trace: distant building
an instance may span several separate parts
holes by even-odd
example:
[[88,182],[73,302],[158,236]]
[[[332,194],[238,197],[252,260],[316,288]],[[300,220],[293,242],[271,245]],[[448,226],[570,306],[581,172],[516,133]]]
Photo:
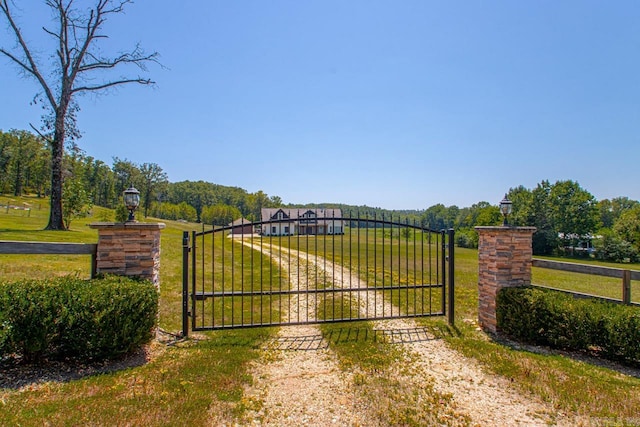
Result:
[[341,220],[342,216],[341,209],[295,209],[273,208],[263,208],[261,212],[262,221],[265,222],[262,226],[262,234],[266,236],[311,235],[335,235],[344,234],[345,222]]
[[231,232],[232,235],[248,235],[253,234],[254,230],[253,229],[253,224],[248,220],[244,218],[239,218],[228,225],[232,227]]

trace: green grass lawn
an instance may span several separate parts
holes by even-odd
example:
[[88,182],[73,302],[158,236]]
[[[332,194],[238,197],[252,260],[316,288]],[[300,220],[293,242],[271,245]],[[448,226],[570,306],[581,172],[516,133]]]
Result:
[[[532,272],[532,283],[539,285],[605,297],[622,300],[622,279],[568,272],[533,267]],[[594,265],[619,269],[634,270],[640,270],[640,264],[621,264],[585,259],[539,257],[542,258],[565,262],[570,262]],[[631,281],[631,301],[640,303],[640,281]]]
[[[212,419],[232,425],[246,406],[241,390],[252,381],[247,365],[261,354],[261,344],[275,333],[274,327],[194,334],[192,339],[170,345],[155,343],[152,347],[155,356],[145,365],[67,382],[49,382],[41,386],[18,390],[0,389],[0,425],[40,426],[45,425],[209,425]],[[604,420],[611,425],[634,425],[640,412],[640,379],[558,354],[544,354],[511,347],[494,341],[476,329],[478,257],[476,250],[456,248],[456,328],[449,327],[443,319],[425,319],[419,321],[441,335],[450,346],[479,361],[486,370],[505,376],[522,390],[540,397],[561,411]],[[48,210],[45,200],[30,198],[21,199],[32,205],[29,216],[23,211],[0,212],[0,240],[15,240],[96,243],[98,231],[88,228],[87,223],[109,220],[110,211],[95,207],[92,217],[73,221],[69,232],[42,231],[47,222]],[[201,229],[196,225],[162,220],[167,226],[162,233],[160,327],[166,331],[177,332],[181,329],[182,235],[183,230]],[[366,340],[341,347],[340,343],[332,344],[345,368],[383,373],[362,383],[363,393],[397,399],[407,406],[412,401],[393,395],[403,388],[383,376],[395,355]],[[9,281],[20,278],[72,274],[89,277],[89,256],[14,256],[0,255],[0,280]],[[612,293],[619,292],[620,285],[616,278],[610,286],[605,278],[588,279],[576,274],[557,276],[559,272],[549,270],[544,272],[533,269],[534,281],[548,281],[549,286],[565,286],[580,290],[584,287],[598,292],[613,286]],[[434,393],[434,402],[423,402],[422,414],[440,416],[435,406],[443,397]],[[638,287],[634,282],[634,300],[638,299]],[[356,327],[371,328],[367,322]],[[334,326],[326,326],[325,333]]]

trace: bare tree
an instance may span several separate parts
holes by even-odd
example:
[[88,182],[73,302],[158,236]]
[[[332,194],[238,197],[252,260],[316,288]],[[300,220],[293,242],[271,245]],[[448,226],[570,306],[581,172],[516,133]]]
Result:
[[108,16],[121,13],[132,0],[94,0],[96,4],[89,9],[82,10],[74,4],[74,0],[45,0],[45,4],[53,11],[57,20],[58,28],[54,31],[43,26],[44,32],[53,38],[57,44],[52,72],[44,74],[45,67],[36,57],[32,46],[27,45],[21,29],[16,22],[13,3],[8,0],[0,0],[0,8],[18,44],[14,51],[0,46],[0,52],[18,65],[20,70],[37,81],[42,91],[39,95],[49,110],[49,115],[43,118],[43,130],[51,147],[52,162],[51,189],[51,205],[49,222],[46,228],[53,230],[66,230],[62,213],[63,156],[65,148],[65,140],[77,136],[75,115],[78,107],[74,100],[76,95],[89,92],[99,92],[114,87],[131,83],[150,85],[155,83],[149,79],[138,77],[132,78],[120,77],[113,79],[105,77],[112,70],[133,65],[146,72],[146,65],[151,62],[157,63],[158,52],[147,54],[137,45],[129,52],[121,54],[114,58],[106,58],[101,55],[96,47],[98,41],[108,37],[101,32]]

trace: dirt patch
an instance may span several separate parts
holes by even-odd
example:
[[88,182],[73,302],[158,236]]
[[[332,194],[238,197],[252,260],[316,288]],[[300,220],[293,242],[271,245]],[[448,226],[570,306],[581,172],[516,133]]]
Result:
[[[351,374],[340,369],[336,357],[323,340],[314,340],[314,347],[308,350],[291,350],[276,348],[265,350],[265,354],[261,361],[252,368],[254,383],[246,392],[245,398],[250,409],[243,421],[254,425],[277,426],[305,426],[348,425],[369,426],[367,414],[361,410],[361,405],[353,386],[353,380]],[[297,337],[308,343],[308,336],[319,336],[319,330],[314,326],[299,326],[280,330],[283,335],[286,331],[287,340],[292,341]]]

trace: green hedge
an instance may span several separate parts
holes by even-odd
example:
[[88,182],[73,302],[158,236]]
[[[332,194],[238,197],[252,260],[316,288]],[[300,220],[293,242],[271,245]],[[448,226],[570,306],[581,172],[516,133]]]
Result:
[[554,348],[583,351],[595,351],[610,359],[626,361],[636,364],[640,362],[640,311],[638,307],[620,305],[595,299],[577,299],[565,293],[531,287],[503,288],[497,296],[496,312],[498,328],[507,335],[517,340],[533,344],[548,345]]
[[41,280],[28,280],[12,283],[0,283],[0,357],[18,355],[30,362],[45,357],[60,357],[102,359],[114,358],[132,351],[151,340],[157,323],[158,305],[158,291],[150,282],[115,276],[108,276],[100,279],[86,280],[70,277]]

